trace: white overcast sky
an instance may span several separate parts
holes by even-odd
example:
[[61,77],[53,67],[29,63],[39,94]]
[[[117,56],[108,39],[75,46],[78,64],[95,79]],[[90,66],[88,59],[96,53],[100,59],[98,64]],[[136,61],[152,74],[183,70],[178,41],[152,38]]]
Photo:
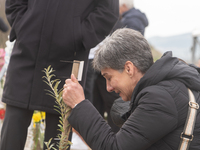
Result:
[[146,29],[145,33],[145,37],[148,38],[155,36],[168,36],[181,34],[191,32],[191,34],[195,30],[200,30],[200,0],[134,0],[134,6],[139,9],[143,12],[145,13],[148,18],[149,22],[149,26]]

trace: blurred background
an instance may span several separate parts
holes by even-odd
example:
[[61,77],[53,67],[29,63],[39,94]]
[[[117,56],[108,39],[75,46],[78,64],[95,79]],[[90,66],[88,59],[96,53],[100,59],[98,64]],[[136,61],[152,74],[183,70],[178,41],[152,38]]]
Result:
[[145,36],[151,45],[157,50],[162,53],[166,51],[172,51],[174,56],[181,58],[187,62],[196,64],[200,57],[200,21],[199,17],[200,13],[200,0],[134,0],[134,6],[139,9],[146,14],[149,20],[149,25],[146,29]]
[[[0,48],[3,48],[4,49],[6,45],[5,43],[8,39],[9,32],[10,30],[10,26],[9,29],[7,32],[2,32],[0,29]],[[5,13],[5,0],[0,0],[0,18],[3,19],[3,20],[8,27],[9,25],[6,18]]]

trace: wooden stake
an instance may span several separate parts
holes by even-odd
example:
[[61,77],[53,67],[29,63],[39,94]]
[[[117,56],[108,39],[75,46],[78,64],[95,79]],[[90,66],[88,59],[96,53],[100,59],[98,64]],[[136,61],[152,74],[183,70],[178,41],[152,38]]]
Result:
[[[85,62],[81,61],[75,60],[73,62],[72,70],[72,74],[74,74],[74,75],[78,80],[79,81],[80,81],[82,77],[83,63]],[[67,134],[67,138],[66,140],[68,139],[69,141],[69,135],[72,129],[71,126],[68,126],[69,123],[67,119],[69,116],[71,112],[71,108],[68,106],[67,105],[67,110],[69,110],[66,114],[64,119],[63,121],[64,123],[63,128],[67,130],[63,130],[66,132],[62,132],[62,137],[65,137]],[[61,145],[62,148],[58,149],[61,150],[62,150],[66,148],[66,146],[65,145]]]

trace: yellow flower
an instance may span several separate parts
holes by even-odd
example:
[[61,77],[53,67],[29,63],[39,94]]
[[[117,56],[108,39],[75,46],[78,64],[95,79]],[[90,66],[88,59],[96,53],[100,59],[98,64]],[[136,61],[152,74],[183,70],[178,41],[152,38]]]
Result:
[[41,112],[41,115],[42,119],[45,119],[46,113],[45,112]]
[[32,119],[33,117],[34,123],[36,123],[40,122],[41,118],[42,120],[41,113],[40,112],[36,112],[35,114],[34,112]]

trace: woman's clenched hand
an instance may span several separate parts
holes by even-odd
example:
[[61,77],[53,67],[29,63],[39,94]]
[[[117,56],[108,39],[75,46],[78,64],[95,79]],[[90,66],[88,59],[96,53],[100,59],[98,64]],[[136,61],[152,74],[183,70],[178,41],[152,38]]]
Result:
[[82,87],[79,83],[78,81],[72,73],[71,78],[72,79],[66,79],[65,82],[64,87],[63,85],[64,90],[63,88],[63,93],[62,98],[63,96],[63,100],[69,107],[73,108],[79,103],[85,99],[85,97],[84,92]]

